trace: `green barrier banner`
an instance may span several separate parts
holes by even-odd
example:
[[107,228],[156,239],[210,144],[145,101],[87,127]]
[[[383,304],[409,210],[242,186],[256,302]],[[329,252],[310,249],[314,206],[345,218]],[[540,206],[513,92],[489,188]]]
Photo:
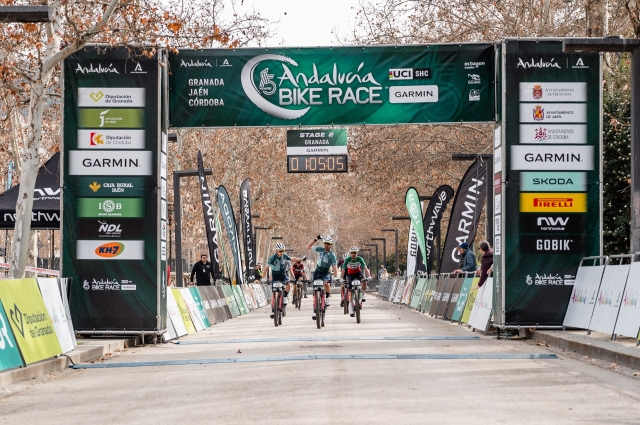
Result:
[[460,294],[453,313],[451,320],[454,321],[459,321],[461,318],[465,308],[467,299],[469,295],[470,289],[471,289],[474,278],[470,277],[465,279],[461,289]]
[[237,304],[241,315],[244,315],[248,313],[248,308],[241,290],[239,286],[235,285],[234,284],[231,288]]
[[[468,323],[469,318],[473,309],[479,289],[470,289],[467,298],[462,315],[461,320],[460,318],[461,323]],[[477,285],[479,278],[474,278],[472,281],[472,287]]]
[[170,127],[235,126],[291,126],[466,122],[485,122],[494,120],[494,45],[478,43],[474,44],[383,46],[316,48],[232,49],[181,50],[170,56]]
[[211,327],[211,322],[210,322],[207,314],[206,309],[199,291],[197,287],[190,287],[189,289],[193,298],[193,299],[196,304],[198,311],[203,322],[205,327],[207,328]]
[[600,53],[562,53],[562,40],[522,40],[508,39],[503,44],[502,125],[496,130],[494,162],[494,225],[495,233],[494,256],[496,291],[493,297],[496,324],[504,325],[562,326],[580,261],[584,257],[601,255],[602,238],[601,221],[602,207],[601,192],[602,82]]
[[4,306],[0,300],[0,371],[23,366],[24,364],[21,357],[16,340],[13,334],[9,320],[5,313]]
[[417,309],[419,307],[422,296],[426,286],[427,279],[423,278],[419,278],[416,284],[412,294],[410,306]]
[[5,314],[26,365],[62,354],[62,350],[35,279],[13,279],[0,281],[0,298],[3,304]]
[[238,305],[232,290],[229,285],[223,285],[222,288],[227,303],[230,309],[232,317],[237,317],[240,313]]

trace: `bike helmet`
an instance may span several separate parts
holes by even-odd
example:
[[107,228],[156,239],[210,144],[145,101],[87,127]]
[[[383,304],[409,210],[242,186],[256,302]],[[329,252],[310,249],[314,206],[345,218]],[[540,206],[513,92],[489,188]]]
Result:
[[332,237],[330,236],[326,236],[324,239],[324,244],[333,244],[334,242]]
[[357,246],[353,246],[349,249],[349,253],[350,253],[357,252],[355,253],[359,252],[359,250]]
[[285,250],[285,244],[280,242],[276,244],[275,247],[276,250]]

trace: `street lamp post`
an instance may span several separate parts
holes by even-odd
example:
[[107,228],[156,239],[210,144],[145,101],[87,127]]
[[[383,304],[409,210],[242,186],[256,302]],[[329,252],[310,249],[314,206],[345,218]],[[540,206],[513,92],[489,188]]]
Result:
[[386,238],[382,238],[371,238],[372,241],[382,241],[383,243],[383,265],[385,268],[386,270]]
[[387,232],[391,231],[395,232],[395,271],[397,275],[399,272],[399,262],[398,241],[398,228],[382,228],[382,231],[387,231]]
[[376,278],[378,277],[379,269],[379,263],[378,248],[379,248],[377,244],[365,244],[365,246],[368,246],[375,247],[376,255]]
[[260,230],[269,230],[272,228],[269,226],[254,226],[254,240],[256,244],[256,258],[258,259],[260,258],[259,253],[260,246],[258,240],[257,235],[257,231]]

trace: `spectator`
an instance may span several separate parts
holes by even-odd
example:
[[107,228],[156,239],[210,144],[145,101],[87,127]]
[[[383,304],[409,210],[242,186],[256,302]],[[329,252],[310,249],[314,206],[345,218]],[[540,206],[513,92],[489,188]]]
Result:
[[476,271],[476,276],[481,276],[477,286],[472,287],[471,289],[478,289],[483,286],[487,278],[492,271],[493,257],[493,252],[488,242],[484,241],[479,244],[479,248],[482,254],[481,257],[481,264],[480,269]]
[[454,274],[457,274],[469,272],[475,272],[477,268],[475,255],[467,243],[461,243],[457,248],[459,253],[461,257],[458,267],[458,269],[453,271]]
[[209,277],[212,276],[213,268],[211,263],[207,261],[207,257],[206,253],[201,255],[201,260],[195,263],[193,266],[190,277],[190,282],[193,283],[195,274],[196,280],[196,286],[210,286],[211,282]]
[[387,280],[388,278],[388,273],[384,265],[382,265],[381,267],[380,265],[379,279],[382,280]]
[[257,263],[255,267],[255,271],[254,273],[256,281],[260,281],[261,280],[263,276],[262,275],[261,263]]

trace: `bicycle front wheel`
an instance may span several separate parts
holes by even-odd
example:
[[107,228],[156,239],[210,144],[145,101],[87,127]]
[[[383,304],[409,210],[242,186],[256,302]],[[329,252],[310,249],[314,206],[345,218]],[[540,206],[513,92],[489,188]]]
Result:
[[356,318],[357,323],[361,323],[360,312],[360,290],[356,290],[355,292],[354,290],[355,300],[354,307]]
[[274,294],[274,324],[276,328],[278,326],[278,322],[279,302],[279,294],[280,293],[276,292]]
[[315,297],[315,313],[316,319],[317,329],[321,329],[322,317],[323,312],[322,311],[322,303],[321,296],[320,292],[316,292]]
[[349,308],[349,294],[348,290],[344,287],[343,287],[341,293],[342,291],[343,303],[344,313],[345,315],[348,314]]

